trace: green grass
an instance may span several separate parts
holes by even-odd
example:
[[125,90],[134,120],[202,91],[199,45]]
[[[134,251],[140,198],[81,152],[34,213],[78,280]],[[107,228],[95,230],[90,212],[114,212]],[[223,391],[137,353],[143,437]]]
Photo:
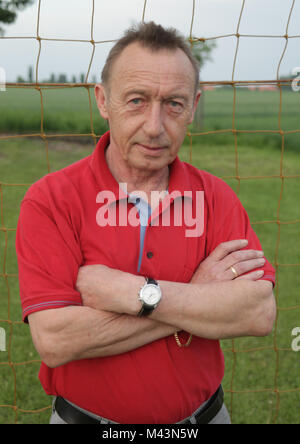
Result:
[[[300,175],[299,135],[285,135],[285,151],[281,164],[281,136],[251,134],[244,137],[238,136],[238,149],[236,158],[234,135],[221,135],[193,137],[192,164],[224,178],[238,194],[261,241],[266,256],[273,264],[276,258],[276,247],[279,234],[278,269],[276,295],[279,309],[276,330],[268,338],[245,338],[222,342],[226,363],[226,372],[223,385],[226,392],[226,401],[234,423],[270,423],[275,420],[279,423],[299,423],[298,408],[300,390],[299,353],[291,351],[292,329],[300,324],[300,318],[299,301],[300,274],[298,266],[286,266],[290,264],[300,264],[299,240],[300,236],[300,223],[276,224],[277,212],[281,222],[294,222],[300,220],[299,196],[300,192],[300,178],[285,178],[280,204],[278,208],[282,182],[280,173],[291,176]],[[20,322],[21,314],[17,274],[18,270],[14,247],[15,231],[0,231],[0,273],[8,274],[8,278],[0,277],[0,327],[6,330],[7,352],[0,351],[0,423],[48,423],[50,409],[36,413],[29,412],[50,406],[50,399],[44,394],[38,379],[39,362],[23,363],[40,360],[33,346],[28,327]],[[1,187],[0,202],[0,226],[14,229],[17,224],[20,202],[29,185],[48,172],[45,142],[39,138],[22,138],[16,139],[0,140],[0,182],[6,184]],[[25,91],[21,90],[9,90],[4,100],[0,97],[0,110],[6,108],[0,123],[2,132],[39,132],[40,119],[39,96],[38,91]],[[53,131],[61,132],[90,132],[87,92],[82,90],[82,97],[77,89],[75,95],[65,93],[63,99],[58,104],[57,91],[48,91],[44,98],[46,110],[45,117],[52,116],[54,124]],[[273,92],[253,94],[240,90],[238,95],[239,111],[236,127],[251,129],[278,129],[278,94]],[[206,111],[205,130],[232,128],[232,90],[222,92],[216,91],[206,95],[207,106]],[[92,139],[84,145],[64,140],[51,139],[48,143],[50,171],[55,171],[91,153],[94,147]],[[285,130],[299,128],[299,113],[296,100],[300,95],[287,93],[283,98],[290,103],[286,110]],[[181,149],[180,158],[189,161],[189,140]],[[29,120],[24,127],[19,126],[22,118]],[[254,179],[253,176],[275,176],[279,177]],[[37,94],[34,104],[30,94]],[[103,125],[99,118],[99,134]],[[7,361],[14,362],[14,367],[8,366]],[[12,112],[6,112],[8,104]],[[98,111],[94,108],[96,121]],[[65,114],[65,121],[60,121]]]
[[[39,90],[20,88],[8,88],[5,92],[1,93],[0,100],[0,111],[1,115],[0,124],[0,131],[6,133],[12,132],[17,133],[36,133],[41,131],[41,108],[44,112],[43,119],[43,128],[46,133],[68,133],[87,134],[91,132],[90,110],[89,97],[88,91],[84,88],[70,88],[60,90],[53,88],[42,90],[42,103]],[[90,93],[94,129],[97,134],[101,134],[107,127],[105,122],[100,118],[94,97],[94,93],[91,88]]]

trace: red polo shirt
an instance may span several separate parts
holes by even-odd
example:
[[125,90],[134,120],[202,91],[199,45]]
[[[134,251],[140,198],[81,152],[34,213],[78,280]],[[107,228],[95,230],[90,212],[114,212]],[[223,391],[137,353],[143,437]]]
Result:
[[[107,132],[100,140],[93,154],[59,171],[46,175],[29,188],[22,202],[17,231],[16,246],[19,268],[20,293],[22,304],[24,322],[29,314],[37,311],[82,304],[81,297],[75,287],[79,266],[91,264],[101,264],[137,275],[139,256],[140,226],[100,226],[97,220],[102,203],[98,193],[107,190],[112,191],[116,197],[116,205],[120,204],[119,199],[119,187],[106,164],[105,150],[110,140]],[[39,376],[45,391],[50,395],[59,395],[88,411],[120,423],[175,423],[188,416],[213,394],[222,381],[224,370],[223,355],[218,341],[194,337],[189,347],[179,348],[172,335],[127,353],[109,357],[79,360],[51,369],[42,363]],[[247,248],[261,249],[261,245],[249,222],[248,216],[234,192],[225,182],[176,158],[170,166],[169,192],[179,191],[182,195],[186,192],[204,191],[203,224],[203,235],[196,237],[186,237],[187,226],[175,224],[172,215],[174,202],[170,202],[169,207],[171,211],[170,226],[155,224],[146,228],[143,253],[138,274],[164,280],[188,283],[200,262],[222,242],[235,239],[247,238],[250,242]],[[275,283],[275,273],[273,267],[266,261],[264,278]],[[195,199],[190,200],[195,215]],[[181,340],[186,339],[187,333],[181,332]],[[133,204],[128,204],[128,212],[133,208]]]

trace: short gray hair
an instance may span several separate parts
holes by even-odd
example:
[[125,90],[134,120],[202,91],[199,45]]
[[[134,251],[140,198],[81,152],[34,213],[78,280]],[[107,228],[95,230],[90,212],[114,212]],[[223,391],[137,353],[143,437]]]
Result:
[[125,48],[129,45],[136,42],[140,43],[143,46],[155,52],[164,49],[174,50],[181,49],[186,55],[192,64],[195,74],[195,91],[197,91],[199,80],[199,65],[193,54],[190,46],[184,36],[179,33],[175,28],[165,28],[151,21],[151,22],[139,24],[128,29],[112,48],[110,51],[103,69],[101,79],[104,85],[108,84],[112,66],[114,62]]

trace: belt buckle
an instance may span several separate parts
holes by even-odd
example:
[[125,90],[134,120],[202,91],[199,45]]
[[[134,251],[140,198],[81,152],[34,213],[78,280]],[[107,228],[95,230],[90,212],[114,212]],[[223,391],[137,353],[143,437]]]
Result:
[[192,415],[189,419],[189,423],[195,425],[197,424],[197,421],[195,415]]
[[111,424],[111,422],[110,421],[103,418],[102,417],[99,421],[99,424],[103,425],[104,424]]

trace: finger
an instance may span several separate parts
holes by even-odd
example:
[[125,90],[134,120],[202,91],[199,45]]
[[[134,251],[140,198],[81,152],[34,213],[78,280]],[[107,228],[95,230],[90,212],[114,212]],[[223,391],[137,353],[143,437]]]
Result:
[[234,264],[234,266],[230,268],[224,273],[225,279],[227,278],[230,279],[230,275],[232,279],[236,278],[236,275],[232,269],[233,268],[236,272],[238,276],[240,276],[244,274],[262,267],[265,263],[265,259],[253,259],[255,260],[251,260],[238,263],[239,264]]
[[[228,255],[223,261],[224,269],[226,270],[232,266],[234,266],[237,264],[247,261],[256,259],[258,259],[256,260],[263,259],[264,255],[263,251],[250,249],[248,250],[244,250],[236,251]],[[263,261],[261,265],[265,265]],[[241,272],[243,271],[242,269]]]
[[264,271],[262,270],[258,270],[253,272],[240,276],[234,280],[250,280],[255,281],[263,277],[264,275]]
[[248,245],[248,240],[244,239],[239,239],[241,240],[235,240],[221,243],[221,244],[217,246],[215,250],[209,255],[210,258],[217,262],[223,259],[231,253],[235,251],[240,250]]

